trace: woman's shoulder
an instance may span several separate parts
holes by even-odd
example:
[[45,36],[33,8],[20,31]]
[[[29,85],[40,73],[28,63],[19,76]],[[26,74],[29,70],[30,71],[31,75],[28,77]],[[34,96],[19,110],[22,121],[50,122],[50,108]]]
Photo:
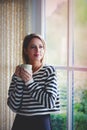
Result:
[[49,71],[51,73],[56,71],[55,66],[47,64],[46,63],[43,67],[47,70],[45,71]]

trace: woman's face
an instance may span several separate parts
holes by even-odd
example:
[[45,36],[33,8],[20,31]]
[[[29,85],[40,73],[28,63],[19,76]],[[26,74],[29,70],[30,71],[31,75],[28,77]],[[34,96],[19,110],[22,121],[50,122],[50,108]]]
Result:
[[37,38],[33,38],[29,44],[27,49],[25,50],[27,55],[29,58],[29,63],[32,63],[36,61],[40,62],[43,58],[44,56],[45,50],[44,45],[41,40]]

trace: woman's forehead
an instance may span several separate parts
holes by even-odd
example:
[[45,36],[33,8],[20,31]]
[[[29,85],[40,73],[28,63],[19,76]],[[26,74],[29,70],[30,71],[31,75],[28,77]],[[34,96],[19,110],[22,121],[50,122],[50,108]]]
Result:
[[30,42],[30,44],[40,44],[44,45],[44,44],[41,39],[37,38],[33,38]]

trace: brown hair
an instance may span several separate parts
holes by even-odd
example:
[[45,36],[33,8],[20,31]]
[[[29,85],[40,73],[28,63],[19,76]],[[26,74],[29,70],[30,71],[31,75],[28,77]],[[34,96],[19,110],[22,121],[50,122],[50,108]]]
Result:
[[[23,63],[29,64],[27,63],[29,63],[29,59],[27,55],[25,53],[25,48],[26,50],[29,44],[33,38],[37,38],[40,39],[44,46],[44,50],[45,48],[45,42],[41,36],[34,33],[31,34],[27,35],[26,35],[23,41],[22,52]],[[40,61],[43,62],[43,59]]]

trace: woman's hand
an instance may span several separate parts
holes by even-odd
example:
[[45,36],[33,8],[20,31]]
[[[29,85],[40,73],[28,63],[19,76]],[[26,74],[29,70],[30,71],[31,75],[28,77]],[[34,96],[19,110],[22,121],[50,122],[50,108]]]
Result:
[[27,72],[24,68],[21,67],[20,76],[24,82],[26,82],[32,79],[32,73]]
[[19,77],[20,77],[21,67],[19,66],[17,66],[15,71],[15,75]]

